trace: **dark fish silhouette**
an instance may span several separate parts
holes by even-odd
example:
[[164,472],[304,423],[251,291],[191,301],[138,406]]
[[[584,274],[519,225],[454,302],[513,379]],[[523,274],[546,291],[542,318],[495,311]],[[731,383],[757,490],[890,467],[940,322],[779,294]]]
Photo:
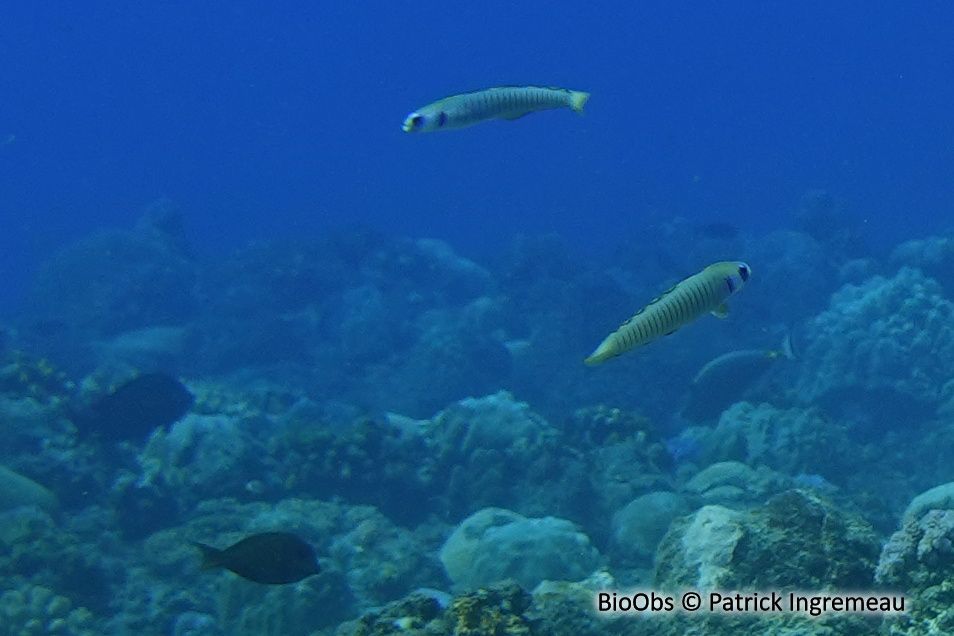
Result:
[[98,434],[111,439],[140,441],[157,428],[173,424],[184,416],[194,404],[194,397],[180,381],[171,375],[159,372],[153,372],[140,375],[120,385],[106,395],[96,400],[86,409],[74,415],[74,420],[82,433]]
[[320,572],[314,548],[295,534],[287,532],[267,532],[250,536],[223,550],[217,549],[201,543],[193,542],[201,551],[203,558],[202,569],[226,569],[246,579],[263,584],[284,584],[295,583]]

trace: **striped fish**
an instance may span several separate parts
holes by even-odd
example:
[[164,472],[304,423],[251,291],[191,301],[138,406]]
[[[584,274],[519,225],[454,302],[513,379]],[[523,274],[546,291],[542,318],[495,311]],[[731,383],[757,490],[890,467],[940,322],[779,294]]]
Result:
[[460,128],[491,119],[514,120],[535,111],[567,107],[582,115],[584,106],[589,97],[589,93],[558,88],[530,87],[498,87],[479,91],[451,96],[435,102],[410,113],[404,121],[402,129],[406,132],[424,132]]
[[670,334],[710,312],[723,319],[727,314],[726,300],[741,288],[750,277],[751,271],[748,265],[742,262],[718,262],[680,282],[654,300],[625,322],[614,332],[605,338],[592,354],[584,360],[587,365],[596,365],[638,347]]

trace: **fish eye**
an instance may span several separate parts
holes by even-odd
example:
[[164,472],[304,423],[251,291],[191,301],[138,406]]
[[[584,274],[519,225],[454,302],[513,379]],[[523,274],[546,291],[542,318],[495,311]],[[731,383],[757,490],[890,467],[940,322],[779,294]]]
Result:
[[410,125],[412,129],[418,128],[422,125],[424,120],[423,116],[419,115],[413,115],[410,119]]
[[743,282],[747,281],[749,279],[750,273],[749,267],[743,263],[738,263],[738,272]]

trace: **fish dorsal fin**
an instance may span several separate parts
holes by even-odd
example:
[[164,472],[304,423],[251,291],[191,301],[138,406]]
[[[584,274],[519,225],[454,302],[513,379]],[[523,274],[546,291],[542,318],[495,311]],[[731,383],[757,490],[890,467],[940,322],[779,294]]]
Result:
[[726,318],[730,312],[726,303],[722,303],[711,311],[713,315],[719,318]]
[[638,312],[641,313],[650,307],[660,302],[665,298],[671,294],[679,285],[679,283],[670,287],[652,300],[642,309]]
[[623,322],[620,326],[620,328],[624,327],[636,320],[640,316],[646,312],[649,308],[658,303],[672,292],[679,285],[677,283],[652,300],[639,310],[632,316]]

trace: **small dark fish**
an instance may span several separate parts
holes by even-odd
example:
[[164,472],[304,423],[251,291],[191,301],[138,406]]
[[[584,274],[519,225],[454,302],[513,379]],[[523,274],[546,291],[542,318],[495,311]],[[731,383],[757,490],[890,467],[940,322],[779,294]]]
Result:
[[139,441],[157,428],[173,424],[184,416],[194,404],[194,397],[178,379],[165,373],[155,372],[140,375],[120,385],[109,393],[97,400],[74,418],[82,432],[95,433],[113,439]]
[[320,572],[315,551],[313,547],[295,534],[287,532],[267,532],[250,536],[223,550],[217,549],[201,543],[193,542],[201,551],[203,558],[202,569],[226,569],[246,579],[263,584],[284,584],[295,583]]

